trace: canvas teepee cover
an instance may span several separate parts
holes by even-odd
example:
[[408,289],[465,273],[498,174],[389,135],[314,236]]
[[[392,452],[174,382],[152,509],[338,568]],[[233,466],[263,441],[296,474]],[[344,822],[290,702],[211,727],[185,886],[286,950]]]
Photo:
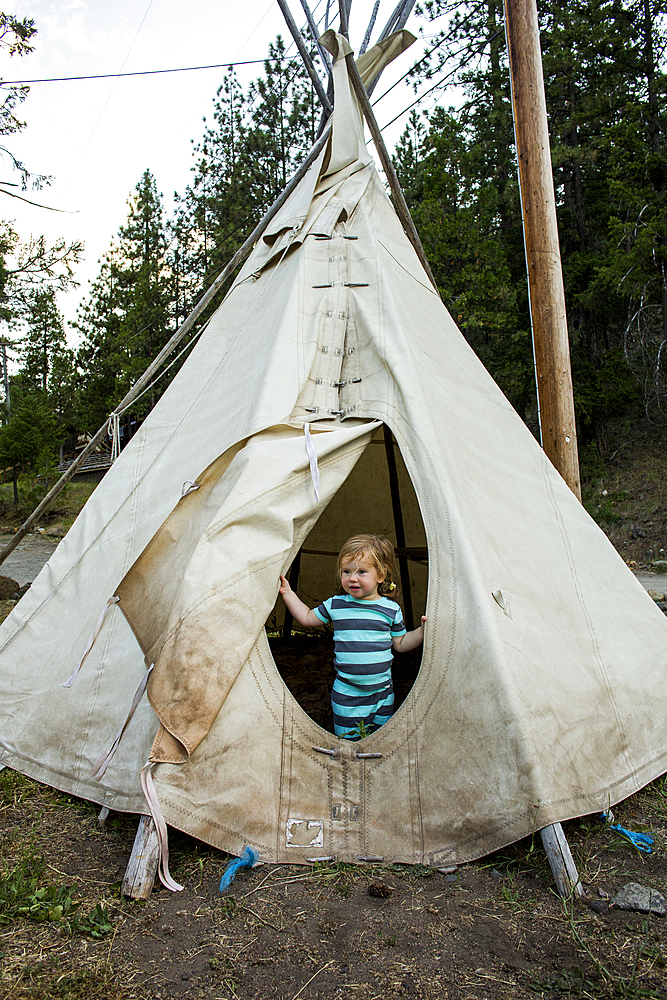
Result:
[[[553,822],[607,807],[663,772],[667,765],[667,622],[572,494],[462,338],[427,279],[395,216],[363,141],[362,122],[347,76],[345,39],[330,34],[336,89],[332,139],[258,245],[179,375],[108,474],[38,579],[0,630],[0,749],[2,762],[54,786],[116,809],[147,812],[137,776],[150,753],[157,762],[155,781],[167,822],[234,854],[249,843],[266,859],[301,862],[313,857],[366,858],[434,863],[472,859]],[[348,520],[374,531],[375,474],[369,470],[370,442],[382,421],[391,428],[413,483],[428,543],[428,622],[421,671],[409,696],[389,724],[357,744],[341,741],[318,727],[296,703],[275,669],[264,632],[279,581],[314,524],[336,510],[331,548],[345,538],[345,513],[334,499],[343,482],[355,475]],[[100,782],[90,772],[125,717],[133,692],[152,663],[148,690]],[[72,687],[62,686],[84,649],[107,598],[117,596]],[[401,32],[363,58],[367,78],[408,39]],[[309,423],[318,461],[311,469],[303,424]],[[332,577],[320,582],[319,599],[333,592]]]

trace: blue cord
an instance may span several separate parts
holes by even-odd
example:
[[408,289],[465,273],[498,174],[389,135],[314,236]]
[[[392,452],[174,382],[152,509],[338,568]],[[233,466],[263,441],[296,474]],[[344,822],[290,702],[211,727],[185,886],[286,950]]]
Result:
[[228,888],[234,880],[237,872],[241,868],[252,868],[258,859],[256,852],[250,847],[246,845],[240,857],[232,859],[228,864],[222,877],[220,884],[220,893]]
[[652,846],[654,842],[654,838],[650,835],[628,830],[619,824],[611,823],[609,819],[609,814],[605,813],[601,813],[598,818],[607,825],[609,829],[613,830],[633,844],[638,850],[648,854],[652,853]]

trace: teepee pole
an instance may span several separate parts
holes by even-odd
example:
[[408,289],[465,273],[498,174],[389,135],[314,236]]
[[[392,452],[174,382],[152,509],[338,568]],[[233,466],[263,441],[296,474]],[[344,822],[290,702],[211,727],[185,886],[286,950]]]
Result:
[[376,0],[365,35],[359,50],[359,55],[362,55],[367,50],[375,23],[380,4],[380,0]]
[[394,30],[394,26],[397,22],[405,5],[406,0],[399,0],[399,2],[391,14],[387,22],[381,32],[378,41],[380,41],[387,37]]
[[[536,0],[505,0],[505,15],[522,209],[542,446],[547,455],[580,501],[581,497],[575,418],[565,302],[558,235]],[[585,894],[561,824],[557,823],[544,828],[539,832],[561,897]]]
[[[164,362],[188,332],[234,270],[248,256],[254,245],[310,167],[328,140],[328,133],[324,132],[288,184],[255,228],[172,337],[114,410],[111,417],[121,414],[139,395]],[[46,496],[17,531],[11,540],[0,552],[0,565],[5,560],[62,490],[85,460],[108,434],[108,422],[105,422]]]
[[301,5],[305,14],[312,37],[320,56],[330,78],[331,75],[331,57],[327,50],[323,48],[319,41],[319,33],[318,28],[308,4],[306,0],[301,0]]
[[325,111],[331,114],[332,109],[332,105],[324,89],[321,81],[297,25],[285,0],[277,0],[279,6],[284,17],[289,30],[300,54],[307,72],[310,77],[320,101]]
[[341,34],[348,38],[349,38],[349,8],[346,0],[339,0],[340,27],[339,28]]
[[365,88],[355,62],[353,52],[346,56],[349,75],[375,145],[395,203],[398,216],[409,239],[412,244],[423,267],[437,294],[437,286],[414,223],[411,217],[397,176],[376,120]]
[[[415,4],[416,0],[403,0],[394,11],[392,16],[380,35],[377,41],[383,41],[393,31],[402,29],[405,25],[410,15]],[[377,85],[384,70],[381,70],[369,85],[367,93],[370,98]]]
[[406,540],[396,460],[394,448],[394,437],[386,422],[383,426],[384,442],[389,481],[392,510],[398,555],[399,570],[405,615],[406,626],[408,630],[414,629],[414,617],[411,592],[408,559],[405,553],[406,545]]

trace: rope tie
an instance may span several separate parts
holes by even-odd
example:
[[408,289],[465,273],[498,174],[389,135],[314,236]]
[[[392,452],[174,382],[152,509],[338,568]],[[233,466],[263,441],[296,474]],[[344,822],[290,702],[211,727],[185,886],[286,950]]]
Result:
[[258,862],[258,854],[250,847],[246,845],[240,857],[233,858],[228,864],[223,874],[220,884],[220,892],[226,891],[234,880],[239,869],[244,868],[251,868]]
[[613,822],[613,814],[610,809],[609,812],[599,814],[599,819],[610,829],[614,831],[627,840],[638,850],[648,854],[652,853],[652,847],[655,839],[650,835],[629,830],[619,824]]
[[109,764],[117,749],[122,737],[140,702],[146,689],[149,677],[155,665],[151,664],[143,678],[135,693],[133,701],[127,716],[124,722],[120,728],[108,750],[101,756],[95,764],[92,771],[93,777],[97,780],[101,780],[105,773]]
[[304,427],[306,450],[309,458],[311,477],[313,485],[316,501],[319,502],[320,496],[320,478],[317,455],[310,429],[309,423],[305,422]]
[[100,632],[109,608],[113,605],[119,603],[120,597],[116,595],[110,598],[100,615],[92,635],[88,642],[80,659],[69,678],[63,683],[63,687],[70,688],[77,676],[85,660],[92,648]]
[[114,411],[109,417],[107,434],[112,443],[111,460],[112,464],[119,457],[121,449],[120,446],[120,414]]
[[156,764],[148,761],[142,770],[140,776],[141,786],[153,820],[157,834],[160,854],[158,872],[160,880],[164,886],[172,891],[182,891],[183,886],[176,882],[170,874],[168,864],[169,859],[168,836],[167,828],[152,777],[152,771]]

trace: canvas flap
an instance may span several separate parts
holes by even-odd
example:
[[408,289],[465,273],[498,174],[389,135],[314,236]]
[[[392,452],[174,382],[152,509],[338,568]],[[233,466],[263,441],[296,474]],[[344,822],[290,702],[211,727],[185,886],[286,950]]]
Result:
[[120,605],[145,654],[147,664],[155,663],[148,687],[149,699],[161,723],[182,745],[181,761],[196,748],[208,732],[259,635],[276,600],[280,574],[286,571],[308,532],[349,473],[380,424],[371,422],[360,425],[313,433],[320,475],[319,500],[315,496],[304,430],[280,425],[259,433],[217,460],[198,480],[199,488],[184,496],[119,586]]

